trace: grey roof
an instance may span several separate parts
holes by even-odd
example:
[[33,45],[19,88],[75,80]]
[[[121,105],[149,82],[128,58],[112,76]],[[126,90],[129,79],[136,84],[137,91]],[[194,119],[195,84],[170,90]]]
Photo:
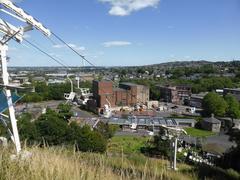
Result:
[[119,88],[113,88],[114,91],[127,91],[125,89]]
[[139,125],[152,125],[154,124],[156,126],[164,125],[169,126],[177,126],[179,122],[191,123],[196,122],[194,119],[173,119],[169,118],[155,117],[140,116],[138,116],[140,117],[129,117],[128,119],[118,118],[117,117],[109,119],[108,123],[109,122],[111,124],[122,124],[129,125],[133,123],[135,123]]
[[196,120],[194,119],[173,119],[177,122],[184,122],[182,123],[187,122],[185,123],[189,122],[196,123]]
[[92,80],[95,82],[99,82],[97,83],[104,82],[113,82],[111,80],[103,79],[101,80]]
[[236,91],[240,91],[240,88],[224,88],[224,90]]
[[139,85],[134,83],[126,82],[122,82],[119,84],[123,85],[132,86],[145,86],[143,85]]
[[192,93],[191,98],[194,98],[203,99],[205,95],[207,95],[208,92],[203,92],[205,93],[193,94]]
[[204,118],[203,121],[208,122],[214,124],[221,124],[221,121],[213,117],[209,117],[211,118]]

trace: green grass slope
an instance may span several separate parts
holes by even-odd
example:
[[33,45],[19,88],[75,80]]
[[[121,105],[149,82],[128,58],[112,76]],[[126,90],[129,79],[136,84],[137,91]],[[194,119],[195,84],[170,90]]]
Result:
[[[105,154],[82,153],[68,150],[64,148],[36,148],[28,149],[32,153],[32,157],[22,160],[11,160],[9,150],[7,149],[0,151],[0,179],[3,180],[53,180],[51,179],[62,180],[99,179],[109,180],[126,179],[149,179],[147,180],[156,179],[177,179],[181,180],[196,179],[193,174],[190,166],[184,165],[179,165],[180,169],[178,172],[168,171],[168,162],[164,160],[150,159],[143,156],[142,157],[134,156],[130,157],[122,156],[109,156]],[[142,161],[135,160],[140,158]]]

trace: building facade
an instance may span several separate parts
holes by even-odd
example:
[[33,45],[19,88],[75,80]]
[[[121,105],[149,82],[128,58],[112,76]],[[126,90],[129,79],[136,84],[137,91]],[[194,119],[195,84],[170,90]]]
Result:
[[150,92],[148,87],[143,85],[139,85],[132,83],[120,83],[119,86],[119,88],[125,90],[127,93],[127,105],[134,105],[138,103],[143,104],[147,104],[145,103],[149,101],[149,94]]
[[191,87],[189,86],[182,85],[180,86],[158,86],[160,93],[160,95],[163,101],[170,103],[179,104],[184,104],[186,100],[189,100],[191,95]]
[[219,131],[220,133],[221,125],[221,121],[217,119],[212,115],[212,117],[208,118],[204,118],[201,122],[201,127],[205,130],[206,130],[218,133]]
[[116,106],[115,105],[115,102],[113,94],[113,83],[110,81],[95,81],[94,79],[93,84],[93,90],[92,88],[93,93],[93,97],[96,101],[97,105],[97,107],[102,108],[107,104],[108,105],[112,107]]
[[106,104],[112,106],[110,107],[119,106],[132,106],[138,103],[146,104],[149,99],[149,88],[145,86],[131,83],[120,83],[118,88],[114,88],[113,86],[113,82],[111,81],[98,81],[94,80],[93,83],[92,92],[93,90],[93,97],[96,101],[95,105],[96,104],[98,108],[103,108]]
[[204,100],[205,95],[207,95],[207,91],[206,93],[194,94],[192,94],[190,98],[189,103],[188,105],[192,107],[201,108],[202,108],[203,98]]

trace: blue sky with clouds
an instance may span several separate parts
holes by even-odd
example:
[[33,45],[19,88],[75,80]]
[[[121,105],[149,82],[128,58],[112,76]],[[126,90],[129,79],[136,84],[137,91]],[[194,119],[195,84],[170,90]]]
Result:
[[[66,0],[47,0],[35,1],[25,0],[23,1],[17,0],[17,5],[21,7],[39,20],[52,31],[59,35],[73,47],[78,51],[83,54],[96,65],[106,66],[121,65],[121,66],[134,65],[154,64],[168,61],[185,60],[198,60],[202,59],[214,61],[219,60],[228,60],[239,59],[240,55],[240,0]],[[10,66],[53,66],[58,65],[47,57],[34,49],[25,43],[19,45],[14,42],[10,42],[9,54],[11,57]],[[65,47],[58,41],[52,37],[53,43],[36,31],[26,33],[25,37],[30,41],[37,44],[43,49],[55,57],[60,58],[65,65],[83,66],[82,60]],[[6,19],[15,24],[15,21],[0,12],[1,16]]]

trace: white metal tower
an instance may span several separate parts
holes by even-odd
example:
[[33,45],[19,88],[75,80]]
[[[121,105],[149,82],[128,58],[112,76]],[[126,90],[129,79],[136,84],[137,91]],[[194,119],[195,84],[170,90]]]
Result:
[[0,0],[0,4],[4,8],[0,8],[0,12],[1,11],[11,16],[16,19],[21,21],[25,23],[25,27],[17,27],[7,22],[0,18],[0,32],[4,35],[0,36],[0,60],[3,84],[0,86],[2,86],[4,91],[7,98],[8,107],[9,113],[9,117],[11,122],[13,138],[12,139],[14,144],[15,144],[17,155],[21,150],[21,146],[18,132],[17,123],[15,115],[15,112],[12,100],[11,92],[9,88],[10,87],[9,82],[9,76],[7,68],[7,60],[8,42],[12,39],[20,43],[23,41],[23,33],[29,31],[35,28],[40,31],[46,36],[50,36],[51,34],[50,30],[46,28],[39,22],[20,8],[18,7],[9,0]]
[[183,129],[175,127],[168,127],[164,125],[162,125],[160,126],[168,131],[167,136],[167,137],[169,140],[173,140],[172,143],[172,147],[174,147],[173,155],[173,159],[171,161],[171,167],[173,170],[177,170],[177,152],[178,148],[177,146],[179,137],[181,134],[185,134],[186,136],[187,132]]

